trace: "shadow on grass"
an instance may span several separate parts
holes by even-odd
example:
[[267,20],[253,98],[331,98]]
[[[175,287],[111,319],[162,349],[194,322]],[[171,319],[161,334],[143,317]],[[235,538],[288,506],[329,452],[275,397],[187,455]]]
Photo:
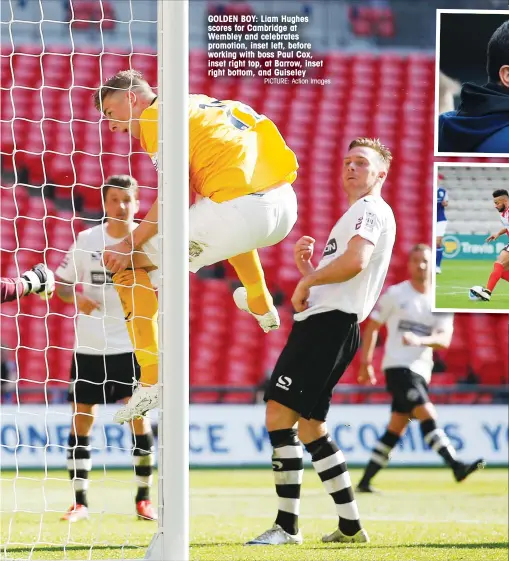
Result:
[[[454,544],[442,543],[425,543],[403,544],[397,544],[385,545],[373,543],[368,545],[350,544],[338,544],[338,547],[345,549],[364,547],[371,549],[383,549],[406,548],[413,549],[417,548],[428,549],[482,549],[508,549],[508,542],[493,542],[491,543],[458,543]],[[243,547],[243,543],[225,542],[211,542],[209,543],[191,543],[191,548],[222,547]],[[304,544],[299,546],[299,550],[312,549],[332,549],[331,544],[315,545],[308,545]],[[252,546],[256,548],[265,546]]]
[[[20,553],[29,551],[33,551],[33,553],[49,552],[66,551],[79,551],[100,550],[146,550],[148,547],[148,543],[147,546],[143,546],[127,545],[123,546],[115,545],[98,545],[90,546],[80,545],[62,546],[37,546],[32,549],[32,547],[6,547],[6,553]],[[0,552],[4,551],[2,546]]]
[[[493,542],[491,543],[458,543],[454,544],[440,543],[395,544],[389,545],[373,544],[362,546],[371,549],[404,548],[413,549],[417,548],[430,549],[508,549],[508,542]],[[7,548],[7,553],[20,553],[31,551],[34,553],[64,551],[64,546],[39,546],[33,549],[30,547],[11,547]],[[191,543],[190,548],[231,547],[243,547],[243,543],[225,542],[211,542],[209,543]],[[93,550],[124,550],[139,551],[144,550],[148,547],[129,545],[124,546],[106,545],[97,545],[92,547]],[[299,551],[307,549],[332,549],[331,544],[315,545],[307,546],[304,544],[299,546]],[[88,546],[73,545],[65,547],[66,551],[88,551],[92,548]],[[342,549],[359,548],[359,544],[338,544]]]
[[[428,549],[483,549],[508,549],[508,542],[500,542],[484,543],[474,542],[472,543],[425,543],[403,544],[396,544],[388,546],[373,544],[367,547],[374,548],[383,548],[387,547],[394,548],[406,548],[413,549],[417,548]],[[355,544],[343,544],[351,547],[354,546],[359,547]]]

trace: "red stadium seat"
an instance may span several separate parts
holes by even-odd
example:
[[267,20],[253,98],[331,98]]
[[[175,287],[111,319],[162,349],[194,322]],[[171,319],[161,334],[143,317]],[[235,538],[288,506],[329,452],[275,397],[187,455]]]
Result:
[[[251,317],[236,310],[230,285],[236,274],[227,266],[227,280],[190,278],[191,386],[220,388],[192,396],[197,401],[247,402],[253,399],[249,392],[227,392],[230,387],[258,386],[272,370],[291,328],[292,316],[289,300],[300,275],[293,264],[292,246],[303,233],[315,236],[317,257],[325,245],[330,228],[347,206],[340,187],[341,154],[355,134],[375,135],[390,146],[395,156],[391,176],[384,189],[404,236],[397,241],[386,284],[402,281],[406,275],[406,251],[417,241],[430,242],[432,205],[434,57],[427,54],[349,54],[333,52],[324,55],[324,73],[335,81],[335,88],[276,86],[257,80],[215,80],[207,75],[207,54],[202,51],[190,52],[190,82],[193,93],[205,93],[214,97],[239,99],[275,120],[289,146],[297,153],[301,170],[294,185],[299,197],[299,221],[285,241],[260,252],[268,285],[284,292],[285,302],[280,310],[282,328],[265,336]],[[11,47],[2,47],[0,66],[2,85],[2,164],[5,170],[27,169],[31,185],[55,184],[58,202],[82,198],[85,212],[100,213],[102,209],[101,186],[106,177],[115,173],[130,173],[140,182],[141,216],[146,212],[157,195],[157,173],[137,141],[110,133],[90,99],[100,75],[109,76],[124,68],[138,68],[153,86],[157,86],[156,52],[132,53],[114,49],[100,58],[98,49],[86,48],[71,54],[68,48],[55,55],[24,45],[12,56]],[[33,265],[36,258],[56,267],[84,224],[71,213],[58,210],[27,193],[32,190],[19,185],[2,191],[2,269],[10,274]],[[50,380],[49,387],[61,387],[68,373],[73,338],[72,319],[74,309],[53,299],[46,327],[33,337],[29,322],[45,320],[31,318],[47,311],[34,299],[25,299],[19,319],[21,344],[19,367],[23,386],[35,390],[26,400],[47,400],[43,382]],[[496,352],[497,340],[507,340],[507,319],[503,316],[458,314],[452,348],[440,354],[447,371],[436,375],[433,383],[450,386],[472,370],[484,383],[499,384],[508,377],[508,354]],[[389,36],[395,31],[391,10],[358,7],[349,12],[354,34]],[[16,319],[10,318],[6,329],[9,345],[17,345]],[[343,384],[355,384],[358,365],[355,361],[343,378]],[[370,400],[385,403],[388,397],[383,391],[383,376],[378,376],[379,391]],[[337,402],[364,402],[365,396],[335,396]],[[419,204],[423,212],[409,216],[408,208]],[[458,394],[457,399],[469,403],[475,398]],[[2,318],[16,309],[2,306]],[[381,353],[378,347],[375,362],[379,373]],[[30,350],[52,345],[48,352]]]

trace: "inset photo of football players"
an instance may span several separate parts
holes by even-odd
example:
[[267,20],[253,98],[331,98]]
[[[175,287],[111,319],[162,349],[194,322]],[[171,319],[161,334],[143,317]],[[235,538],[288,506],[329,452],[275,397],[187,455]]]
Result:
[[458,311],[465,310],[476,312],[508,313],[509,307],[509,167],[494,163],[473,163],[467,164],[441,163],[435,165],[434,245],[435,261],[434,288],[436,310]]

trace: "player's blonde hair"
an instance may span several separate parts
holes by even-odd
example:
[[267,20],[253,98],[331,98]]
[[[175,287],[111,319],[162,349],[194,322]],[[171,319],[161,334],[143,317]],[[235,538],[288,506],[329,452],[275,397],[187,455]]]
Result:
[[109,95],[118,91],[126,91],[138,88],[151,90],[148,83],[140,72],[135,70],[125,70],[117,72],[114,76],[110,77],[107,81],[94,92],[93,97],[95,107],[98,111],[102,111],[102,105],[105,98]]
[[358,137],[351,142],[348,149],[350,150],[356,147],[365,147],[370,148],[377,152],[381,157],[384,163],[387,167],[388,170],[392,161],[392,154],[388,148],[378,139],[363,137]]

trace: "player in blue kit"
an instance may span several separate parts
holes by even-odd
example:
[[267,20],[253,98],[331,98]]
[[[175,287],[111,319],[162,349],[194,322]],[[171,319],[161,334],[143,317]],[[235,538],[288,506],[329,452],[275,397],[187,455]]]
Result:
[[448,205],[448,195],[446,189],[440,184],[444,179],[444,175],[439,174],[438,178],[439,182],[437,193],[437,213],[436,236],[436,273],[441,274],[441,264],[444,250],[443,243],[443,237],[445,234],[447,226],[447,220],[445,212],[445,209]]

